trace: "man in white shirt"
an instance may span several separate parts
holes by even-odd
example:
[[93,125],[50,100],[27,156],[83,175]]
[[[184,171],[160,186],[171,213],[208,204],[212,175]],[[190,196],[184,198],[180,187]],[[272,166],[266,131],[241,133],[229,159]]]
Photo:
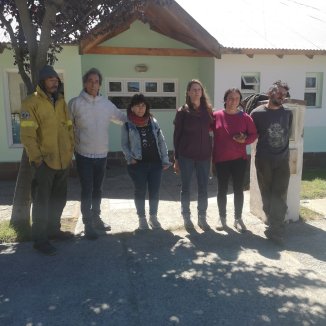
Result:
[[83,221],[85,228],[85,237],[93,241],[98,238],[97,230],[110,230],[111,228],[108,224],[104,223],[100,217],[101,209],[100,209],[102,194],[102,184],[104,179],[106,168],[109,141],[108,132],[108,127],[111,121],[121,125],[127,120],[126,115],[119,110],[112,102],[98,94],[102,83],[102,74],[96,68],[92,68],[83,75],[83,82],[84,88],[78,97],[72,99],[69,103],[69,108],[74,126],[75,142],[75,154],[77,169],[81,184],[81,209]]

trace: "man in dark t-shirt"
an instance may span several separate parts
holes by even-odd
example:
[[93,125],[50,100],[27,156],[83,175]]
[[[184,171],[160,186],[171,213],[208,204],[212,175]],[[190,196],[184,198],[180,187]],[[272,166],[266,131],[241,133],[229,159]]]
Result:
[[289,86],[285,82],[277,81],[271,87],[268,92],[269,99],[267,103],[260,106],[253,110],[251,115],[256,126],[259,137],[257,141],[255,163],[258,183],[262,198],[263,208],[268,221],[268,225],[265,231],[266,237],[271,240],[280,243],[282,242],[284,221],[287,210],[287,194],[290,176],[289,159],[289,140],[292,123],[292,112],[285,109],[282,105],[286,97],[288,97]]

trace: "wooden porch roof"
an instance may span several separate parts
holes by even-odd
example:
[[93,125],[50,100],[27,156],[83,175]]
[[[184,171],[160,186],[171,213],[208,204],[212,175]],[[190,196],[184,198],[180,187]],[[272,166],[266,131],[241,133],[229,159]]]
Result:
[[[94,53],[101,54],[135,54],[148,55],[201,56],[220,57],[220,44],[177,3],[173,0],[170,5],[164,6],[158,6],[152,1],[145,7],[143,12],[136,12],[125,21],[116,25],[103,22],[98,25],[91,34],[80,42],[80,54]],[[194,48],[195,49],[177,49],[155,48],[132,48],[110,47],[100,46],[104,41],[108,40],[129,29],[130,25],[136,20],[140,20],[149,24],[151,30],[173,39],[177,40]]]
[[[156,5],[154,1],[149,1],[147,6],[140,11],[136,11],[125,20],[116,24],[114,22],[114,17],[96,26],[92,33],[80,41],[80,54],[103,54],[138,55],[181,56],[190,56],[213,57],[220,58],[224,54],[243,54],[252,57],[258,54],[275,55],[281,58],[285,55],[305,55],[309,58],[313,58],[314,55],[326,55],[326,50],[289,49],[269,48],[248,48],[224,47],[205,29],[175,1],[171,1],[171,5],[161,6]],[[149,24],[151,30],[188,45],[193,48],[188,49],[160,48],[111,47],[107,46],[101,46],[102,43],[112,38],[129,29],[131,24],[138,19]]]

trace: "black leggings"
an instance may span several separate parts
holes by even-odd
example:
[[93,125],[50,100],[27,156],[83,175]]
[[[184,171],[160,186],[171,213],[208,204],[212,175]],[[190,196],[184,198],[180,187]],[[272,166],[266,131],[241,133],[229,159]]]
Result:
[[232,178],[233,189],[234,195],[234,215],[235,219],[241,219],[244,199],[243,190],[244,179],[247,165],[247,160],[241,158],[239,159],[233,160],[216,163],[215,167],[216,167],[217,180],[218,184],[217,199],[219,214],[221,218],[226,218],[226,210],[227,198],[228,186],[230,175]]

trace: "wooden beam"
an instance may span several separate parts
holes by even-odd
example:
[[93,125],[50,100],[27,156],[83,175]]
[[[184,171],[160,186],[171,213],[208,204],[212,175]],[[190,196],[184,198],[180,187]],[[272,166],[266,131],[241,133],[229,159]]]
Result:
[[185,49],[163,48],[142,48],[120,47],[97,46],[87,50],[82,53],[87,54],[120,55],[137,55],[160,56],[178,56],[199,57],[214,57],[211,53],[195,49]]
[[126,24],[128,25],[120,26],[113,31],[109,34],[109,33],[100,34],[96,36],[91,35],[86,39],[81,40],[79,49],[79,53],[82,54],[87,53],[87,51],[110,38],[114,37],[124,32],[130,28],[130,24]]

